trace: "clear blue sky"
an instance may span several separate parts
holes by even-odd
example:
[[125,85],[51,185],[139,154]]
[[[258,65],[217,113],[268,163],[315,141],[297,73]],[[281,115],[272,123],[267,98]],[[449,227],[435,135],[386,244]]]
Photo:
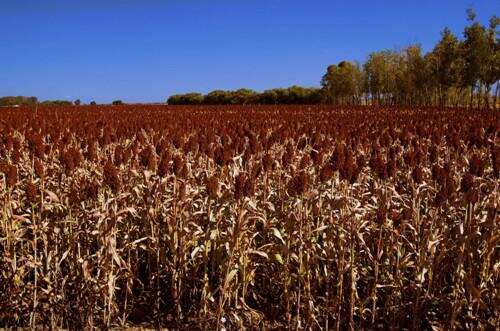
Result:
[[129,102],[155,102],[165,100],[168,95],[181,92],[247,87],[258,90],[292,85],[317,86],[327,65],[346,59],[363,61],[370,51],[403,47],[410,43],[419,42],[428,51],[439,38],[441,29],[447,26],[460,36],[466,23],[465,9],[473,5],[479,20],[486,23],[490,15],[500,15],[500,1],[490,0],[351,0],[347,1],[239,0],[0,0],[0,95],[34,95],[42,99],[61,99],[104,102],[119,99]]

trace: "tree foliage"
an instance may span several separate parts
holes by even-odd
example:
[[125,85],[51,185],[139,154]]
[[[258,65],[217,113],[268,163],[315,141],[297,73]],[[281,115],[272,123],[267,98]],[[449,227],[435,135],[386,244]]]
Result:
[[233,91],[216,90],[204,95],[197,93],[190,93],[171,96],[168,100],[168,104],[205,104],[212,105],[243,104],[305,104],[326,103],[340,105],[356,105],[365,104],[387,106],[441,106],[498,107],[500,71],[499,18],[495,16],[491,17],[489,25],[485,26],[476,20],[476,13],[468,9],[467,14],[469,24],[464,28],[462,40],[448,28],[444,28],[439,40],[431,51],[425,54],[419,44],[411,44],[399,50],[383,50],[370,53],[363,64],[347,61],[328,66],[321,80],[321,89],[295,86],[267,90],[259,93],[252,90],[244,89]]
[[9,106],[14,106],[19,105],[17,106],[28,105],[35,105],[38,101],[39,100],[35,97],[15,96],[8,96],[4,97],[0,97],[0,106],[6,107]]
[[[325,101],[337,104],[364,104],[422,106],[427,105],[485,107],[497,106],[500,75],[500,51],[498,33],[499,18],[493,15],[487,28],[476,20],[476,16],[473,10],[467,10],[469,25],[465,27],[462,41],[447,27],[442,31],[440,40],[429,53],[423,54],[419,44],[411,45],[399,51],[387,50],[372,52],[367,58],[360,71],[357,70],[358,66],[346,61],[328,67],[321,84],[325,95]],[[496,83],[496,90],[492,94],[492,88]]]
[[66,100],[46,100],[41,103],[41,104],[46,105],[66,106],[72,105],[74,104],[70,101]]
[[197,93],[177,94],[169,97],[167,103],[171,105],[223,105],[246,104],[319,104],[322,100],[322,91],[317,88],[306,88],[298,86],[292,86],[288,88],[281,88],[266,90],[260,93],[250,89],[226,90],[215,90],[205,95]]

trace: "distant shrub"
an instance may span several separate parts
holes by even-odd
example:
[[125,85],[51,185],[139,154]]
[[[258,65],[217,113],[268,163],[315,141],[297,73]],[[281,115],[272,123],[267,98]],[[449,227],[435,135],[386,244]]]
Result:
[[260,104],[317,104],[321,103],[323,99],[321,89],[315,88],[307,88],[296,86],[269,90],[259,93],[250,89],[226,90],[215,90],[205,95],[198,93],[177,94],[169,97],[167,103],[171,105],[194,105],[198,104],[211,105],[227,105]]
[[1,97],[0,100],[0,106],[5,106],[24,105],[33,105],[37,103],[38,99],[35,97],[15,96],[7,96],[5,97]]
[[202,94],[198,93],[189,93],[185,94],[181,94],[170,96],[167,102],[171,105],[190,105],[203,104],[204,102],[204,98]]
[[74,104],[70,101],[64,100],[47,100],[42,102],[42,105],[51,105],[64,106],[70,105]]

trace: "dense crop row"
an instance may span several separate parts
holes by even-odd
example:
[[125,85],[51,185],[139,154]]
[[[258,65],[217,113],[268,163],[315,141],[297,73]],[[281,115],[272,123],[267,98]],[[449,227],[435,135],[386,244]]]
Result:
[[103,327],[117,325],[139,325],[238,329],[244,327],[316,329],[403,328],[499,328],[499,275],[498,179],[500,167],[499,113],[456,109],[340,109],[324,106],[181,107],[123,106],[42,107],[35,112],[30,109],[0,110],[0,326]]

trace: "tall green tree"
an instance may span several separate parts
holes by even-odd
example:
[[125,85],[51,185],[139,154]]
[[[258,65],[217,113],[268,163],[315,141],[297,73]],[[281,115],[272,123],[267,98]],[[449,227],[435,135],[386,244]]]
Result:
[[408,80],[409,100],[409,105],[424,105],[426,102],[426,98],[429,92],[430,88],[428,77],[431,75],[428,64],[424,55],[423,55],[421,46],[417,44],[406,47],[404,51],[404,56],[406,63],[406,76]]
[[490,55],[487,32],[485,27],[476,21],[476,16],[473,10],[468,10],[468,20],[470,24],[464,28],[464,34],[463,50],[464,62],[464,81],[470,88],[470,106],[474,107],[474,95],[477,94],[477,107],[481,107],[481,98],[484,75]]
[[490,109],[490,99],[492,86],[496,83],[496,90],[493,97],[493,108],[497,109],[497,100],[499,96],[500,66],[500,39],[499,37],[500,33],[498,29],[500,22],[500,18],[496,16],[491,16],[489,23],[489,27],[487,31],[487,59],[482,68],[481,75],[481,79],[486,87],[485,96],[486,107]]
[[385,51],[374,52],[370,54],[364,66],[365,87],[372,99],[376,104],[389,105],[396,103],[397,95],[397,72],[401,58],[397,52],[390,50],[383,50]]
[[321,82],[326,99],[326,102],[338,104],[347,104],[351,105],[359,103],[362,92],[362,73],[359,65],[347,61],[343,61],[336,65],[330,65],[327,69],[327,71],[323,77]]
[[432,75],[431,79],[434,78],[438,86],[438,98],[440,106],[446,106],[448,99],[448,95],[451,88],[458,87],[461,79],[462,68],[461,49],[460,43],[456,36],[452,33],[450,29],[445,28],[441,34],[441,39],[434,48],[429,57],[430,61]]

